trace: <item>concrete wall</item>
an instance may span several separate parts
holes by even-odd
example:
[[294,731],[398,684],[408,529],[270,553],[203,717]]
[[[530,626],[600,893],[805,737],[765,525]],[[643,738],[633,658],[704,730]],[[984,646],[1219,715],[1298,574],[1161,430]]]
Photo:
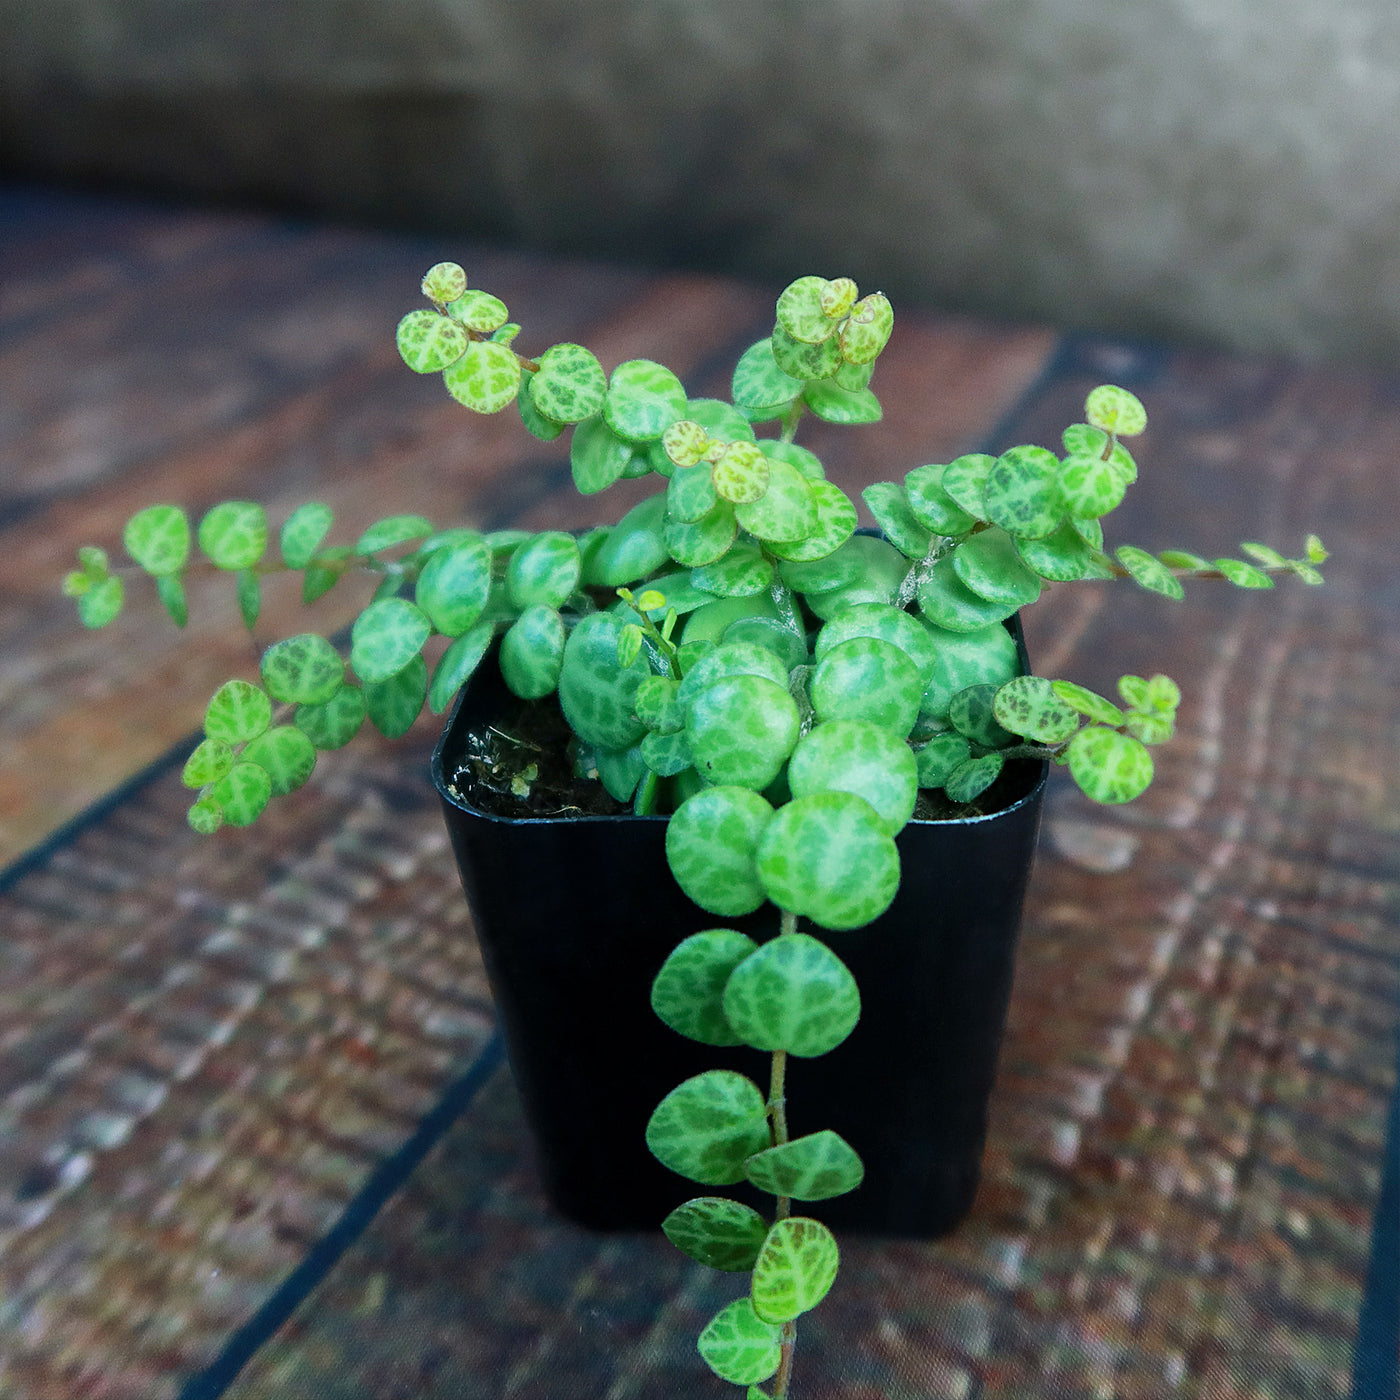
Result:
[[1400,7],[1392,0],[0,0],[0,161],[11,170],[125,182],[137,187],[256,200],[385,223],[506,236],[538,246],[713,267],[780,280],[812,269],[942,305],[1293,353],[1400,358]]

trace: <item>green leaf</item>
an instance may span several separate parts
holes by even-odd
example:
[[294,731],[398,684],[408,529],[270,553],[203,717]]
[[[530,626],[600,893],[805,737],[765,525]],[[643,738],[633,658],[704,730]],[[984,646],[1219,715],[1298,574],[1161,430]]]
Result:
[[673,875],[687,897],[707,912],[729,918],[752,912],[764,902],[767,894],[758,874],[756,859],[761,838],[774,815],[773,807],[757,793],[742,787],[707,787],[684,800],[667,823],[665,836],[666,856]]
[[425,539],[432,535],[434,528],[431,521],[421,515],[405,514],[384,518],[374,523],[363,532],[355,546],[355,552],[362,555],[373,554],[412,541]]
[[517,397],[522,373],[519,359],[511,349],[498,343],[483,341],[470,343],[464,355],[444,372],[444,382],[449,392],[459,402],[472,411],[485,414],[495,413],[512,403]]
[[540,371],[530,380],[530,394],[539,412],[559,423],[580,423],[601,411],[608,388],[607,378],[596,356],[579,344],[563,343],[552,346],[539,357]]
[[669,369],[653,361],[639,359],[623,362],[612,372],[603,406],[603,417],[618,436],[634,443],[645,443],[659,438],[672,423],[686,416],[687,400],[683,385]]
[[188,810],[187,821],[191,828],[201,835],[211,835],[222,826],[224,820],[222,808],[212,797],[206,795],[194,803]]
[[1181,600],[1184,596],[1184,590],[1178,579],[1154,557],[1146,551],[1134,546],[1121,546],[1115,551],[1118,561],[1142,587],[1172,599]]
[[769,588],[773,580],[774,566],[757,544],[742,540],[734,544],[723,557],[710,564],[693,568],[692,579],[695,586],[709,593],[724,597],[747,596],[758,594]]
[[858,518],[855,506],[841,489],[829,481],[807,477],[806,482],[807,490],[815,512],[815,522],[802,539],[768,541],[769,552],[783,559],[797,563],[819,560],[829,557],[851,538],[856,528]]
[[477,625],[455,640],[442,655],[434,670],[428,696],[429,707],[435,715],[443,713],[461,688],[475,671],[489,649],[494,633],[494,625],[488,621]]
[[835,336],[818,343],[803,342],[790,336],[781,326],[776,326],[772,335],[771,342],[773,358],[784,373],[803,380],[822,380],[833,376],[843,363],[841,347]]
[[767,417],[779,417],[804,389],[804,381],[784,373],[775,360],[770,339],[764,339],[749,347],[740,358],[733,375],[731,393],[735,404],[753,413],[760,413]]
[[670,1213],[662,1222],[662,1230],[673,1245],[691,1258],[714,1269],[730,1272],[745,1272],[752,1268],[769,1230],[767,1220],[751,1207],[729,1199],[717,1197],[700,1197],[685,1202]]
[[160,575],[155,578],[155,584],[158,595],[165,609],[177,626],[184,627],[188,621],[188,607],[185,588],[180,575]]
[[543,415],[534,403],[532,384],[536,375],[522,367],[521,384],[516,396],[517,407],[523,425],[532,436],[543,442],[553,442],[563,433],[565,425]]
[[234,752],[228,743],[205,738],[191,753],[182,770],[181,781],[185,786],[197,789],[217,781],[230,771],[234,762]]
[[592,559],[592,577],[601,584],[614,588],[639,581],[670,562],[664,531],[666,512],[666,493],[660,492],[633,506],[613,528]]
[[543,602],[528,605],[503,636],[499,656],[501,675],[511,692],[525,699],[539,699],[553,692],[558,683],[566,642],[566,627],[558,611]]
[[1241,550],[1247,554],[1258,563],[1273,568],[1281,568],[1286,567],[1288,561],[1276,550],[1264,544],[1253,542],[1243,542],[1240,546]]
[[156,576],[174,575],[183,568],[189,556],[191,535],[188,518],[181,508],[169,505],[153,505],[132,516],[125,526],[123,540],[127,552],[145,571]]
[[632,444],[617,435],[602,417],[586,419],[573,433],[570,456],[572,473],[576,489],[583,494],[597,494],[620,479],[633,453]]
[[745,1160],[768,1145],[770,1139],[765,1100],[756,1085],[745,1076],[731,1071],[710,1070],[685,1081],[664,1098],[651,1115],[646,1131],[647,1147],[664,1166],[688,1178],[709,1185],[731,1185],[745,1178]]
[[1111,463],[1096,455],[1070,455],[1060,466],[1058,485],[1060,494],[1070,514],[1082,518],[1097,518],[1115,509],[1124,497],[1127,483]]
[[1093,800],[1107,804],[1123,803],[1137,797],[1152,782],[1154,761],[1140,740],[1098,725],[1090,725],[1074,736],[1068,748],[1068,758],[1071,775],[1078,786]]
[[367,684],[383,682],[396,675],[411,663],[431,634],[432,628],[428,618],[420,608],[404,599],[392,598],[372,603],[356,620],[352,627],[351,664],[357,675]]
[[242,621],[246,629],[252,632],[256,626],[261,607],[261,585],[259,575],[250,569],[239,570],[236,579],[236,595]]
[[734,543],[738,530],[734,507],[728,501],[718,500],[712,510],[693,523],[668,518],[663,529],[663,542],[670,555],[676,562],[694,568],[714,564],[723,557]]
[[986,454],[973,453],[962,455],[944,467],[940,481],[941,488],[956,504],[976,519],[987,519],[985,492],[987,478],[996,459]]
[[[727,677],[745,675],[764,678],[782,688],[786,688],[788,678],[786,669],[769,649],[743,642],[726,642],[695,662],[686,672],[677,692],[678,702],[687,713],[694,699],[710,686]],[[716,610],[731,621],[734,617],[746,615],[733,604],[725,604]],[[727,630],[727,621],[720,630]]]
[[1275,581],[1267,574],[1255,567],[1243,561],[1226,558],[1213,560],[1214,565],[1228,581],[1238,587],[1256,589],[1272,588]]
[[713,1046],[730,1046],[744,1043],[727,1021],[722,1004],[725,986],[732,972],[759,947],[749,936],[731,929],[711,929],[690,936],[677,945],[662,966],[653,983],[650,997],[652,1009],[665,1024],[685,1037]]
[[957,503],[942,486],[946,465],[930,464],[915,468],[905,475],[904,484],[909,506],[916,519],[933,533],[943,536],[956,536],[969,531],[977,519]]
[[936,735],[916,752],[919,785],[924,788],[933,789],[941,788],[956,769],[971,757],[970,742],[960,734],[950,732]]
[[951,632],[979,632],[1012,615],[1019,607],[1014,601],[996,602],[976,594],[962,582],[954,569],[955,557],[949,555],[927,570],[919,581],[917,594],[921,611],[932,624]]
[[1012,538],[1001,528],[992,528],[973,535],[963,542],[951,556],[953,571],[968,590],[979,597],[1000,605],[1019,609],[1037,601],[1042,588],[1041,580],[1023,561]]
[[825,479],[825,471],[819,458],[810,450],[797,444],[773,439],[763,439],[759,444],[767,457],[785,461],[794,467],[811,482]]
[[893,898],[899,883],[899,856],[882,820],[864,799],[850,793],[830,791],[795,798],[776,812],[764,831],[758,850],[758,872],[769,898],[782,909],[808,917],[823,927],[840,930],[862,926],[883,913]]
[[838,1134],[831,1130],[822,1130],[767,1149],[750,1157],[745,1166],[745,1174],[751,1183],[769,1194],[807,1201],[826,1199],[849,1192],[861,1184],[864,1174],[863,1164],[854,1149]]
[[1114,704],[1084,687],[1065,680],[1055,680],[1050,683],[1054,694],[1077,712],[1099,723],[1114,727],[1122,724],[1124,720],[1123,712]]
[[1053,453],[1035,446],[1018,446],[1002,454],[989,469],[984,486],[984,498],[988,518],[1019,539],[1040,539],[1050,534],[1064,521],[1065,507],[1059,488],[1060,463]]
[[319,750],[337,750],[350,741],[359,730],[367,712],[364,693],[358,686],[342,685],[329,699],[318,704],[298,706],[294,716],[294,723]]
[[343,576],[343,569],[333,565],[339,565],[353,554],[349,546],[337,546],[319,552],[311,564],[306,567],[303,579],[302,598],[304,603],[311,604],[328,592]]
[[1161,674],[1157,674],[1148,679],[1146,699],[1149,707],[1155,711],[1167,713],[1174,712],[1181,702],[1181,692],[1179,686],[1169,677]]
[[420,286],[424,295],[437,305],[446,305],[462,295],[468,285],[465,271],[455,262],[446,261],[435,264],[425,275]]
[[1091,578],[1111,578],[1113,574],[1099,559],[1089,544],[1071,523],[1065,522],[1049,535],[1040,539],[1016,538],[1016,548],[1025,564],[1042,578],[1062,582]]
[[922,560],[928,553],[932,540],[932,533],[914,514],[905,491],[900,485],[890,482],[878,482],[864,489],[862,496],[885,536],[904,554],[912,560]]
[[921,700],[920,720],[941,726],[946,725],[953,696],[968,686],[985,682],[1000,685],[1020,672],[1019,656],[1010,633],[999,623],[981,629],[950,633],[940,628],[930,628],[935,645],[935,660],[933,670]]
[[447,309],[449,314],[469,329],[482,334],[490,334],[506,324],[509,316],[508,308],[501,300],[483,291],[474,289],[465,292],[453,300]]
[[944,789],[951,801],[963,803],[971,802],[989,788],[999,775],[1004,765],[1004,758],[1001,753],[994,752],[972,758],[957,766],[948,776],[944,783]]
[[95,630],[105,626],[119,615],[124,601],[124,584],[118,575],[110,575],[92,583],[86,592],[77,598],[77,606],[81,622],[87,628]]
[[808,688],[812,703],[820,720],[864,720],[904,736],[910,732],[919,713],[924,686],[919,669],[902,648],[879,637],[855,636],[828,649],[817,663]]
[[804,394],[805,402],[816,416],[828,422],[849,425],[871,424],[881,420],[883,413],[880,403],[872,391],[867,388],[856,390],[843,389],[831,379],[806,383]]
[[723,1379],[739,1385],[751,1385],[767,1379],[777,1371],[781,1358],[780,1327],[759,1320],[749,1297],[743,1297],[725,1307],[706,1325],[698,1340],[698,1350],[712,1371]]
[[953,696],[949,708],[949,721],[956,730],[977,745],[986,748],[998,748],[1009,744],[1013,737],[997,720],[995,712],[995,700],[999,687],[988,682],[965,687]]
[[1324,578],[1318,570],[1301,560],[1289,560],[1288,567],[1293,574],[1304,582],[1311,585],[1319,585],[1324,582]]
[[1123,675],[1118,682],[1118,691],[1125,702],[1134,709],[1151,709],[1149,686],[1145,678],[1135,675]]
[[638,742],[646,731],[634,712],[634,698],[638,687],[648,670],[645,660],[639,659],[632,667],[622,668],[618,661],[618,640],[624,622],[613,613],[590,613],[574,627],[567,640],[558,683],[560,705],[571,728],[584,742],[604,750],[625,750]]
[[208,704],[204,719],[204,730],[209,739],[232,745],[249,742],[265,730],[271,721],[272,703],[270,696],[260,687],[239,678],[227,682],[218,689]]
[[767,1234],[754,1265],[751,1296],[756,1315],[765,1321],[779,1323],[793,1319],[818,1305],[830,1289],[838,1271],[839,1255],[837,1244],[829,1229],[818,1221],[803,1217],[788,1217],[775,1223]]
[[304,784],[311,775],[316,763],[316,751],[310,738],[299,728],[289,725],[280,725],[267,730],[248,744],[241,754],[242,761],[255,763],[269,773],[272,796],[284,796]]
[[1085,415],[1089,423],[1105,432],[1121,436],[1134,436],[1145,430],[1147,419],[1146,412],[1140,400],[1129,391],[1113,385],[1105,385],[1095,388],[1088,396],[1085,406]]
[[762,790],[777,777],[795,744],[801,727],[797,705],[785,686],[756,675],[731,675],[709,684],[691,699],[687,708],[685,737],[697,771],[710,783]]
[[836,321],[850,312],[858,294],[857,284],[848,277],[840,277],[826,281],[819,294],[819,303],[822,311],[827,318]]
[[[770,489],[770,463],[756,443],[740,440],[729,445],[712,467],[711,476],[714,491],[732,504],[744,504],[759,501]],[[784,463],[779,463],[785,470],[795,471]],[[699,517],[696,513],[685,518],[694,519]]]
[[[804,276],[789,284],[779,296],[776,307],[776,323],[790,336],[799,341],[816,344],[827,340],[837,329],[836,321],[823,304],[823,296],[829,296],[827,279],[816,276]],[[839,290],[844,294],[844,287]]]
[[[693,466],[674,468],[667,490],[667,502],[669,517],[677,522],[692,523],[700,520],[715,508],[717,498],[711,465],[706,461]],[[766,462],[764,471],[766,488]]]
[[855,979],[838,957],[824,944],[804,933],[789,933],[770,940],[737,965],[723,988],[723,1016],[741,1042],[766,1052],[785,1051],[799,1057],[813,1057],[828,1053],[847,1038],[859,1019],[861,1002]]
[[335,514],[329,506],[318,502],[308,502],[297,507],[283,524],[280,533],[280,547],[284,562],[292,569],[303,569],[309,563],[332,525]]
[[198,538],[201,549],[218,568],[234,571],[250,568],[261,559],[268,541],[268,526],[263,508],[254,502],[231,501],[216,505],[202,518],[198,530]]
[[1306,538],[1305,545],[1306,561],[1314,565],[1319,565],[1325,562],[1329,556],[1329,552],[1316,534],[1309,534]]
[[405,364],[417,373],[429,373],[444,370],[461,358],[467,350],[469,339],[463,327],[448,317],[431,310],[421,309],[407,313],[398,324],[396,338],[399,352]]
[[274,643],[263,654],[261,668],[263,684],[273,698],[281,702],[303,705],[316,705],[329,700],[342,686],[344,679],[344,663],[331,642],[315,634],[302,634]]
[[1078,729],[1080,721],[1079,713],[1057,695],[1050,681],[1042,677],[1022,676],[1009,681],[997,690],[994,702],[994,714],[997,721],[1010,732],[1041,743],[1056,744],[1067,738]]
[[918,766],[913,752],[902,738],[889,730],[862,720],[835,720],[818,724],[799,740],[789,762],[788,781],[793,797],[824,791],[846,791],[865,799],[875,811],[893,837],[912,817],[919,785]]
[[1167,742],[1172,738],[1175,730],[1175,717],[1168,714],[1147,714],[1135,712],[1128,715],[1124,726],[1131,735],[1147,745],[1155,745]]
[[841,354],[848,363],[855,365],[865,365],[873,362],[888,342],[893,326],[893,311],[889,300],[882,293],[872,293],[853,306],[848,320],[840,331]]
[[401,737],[413,724],[423,707],[427,692],[428,675],[426,662],[421,655],[414,655],[408,664],[382,682],[364,684],[364,692],[368,717],[384,736],[391,739]]
[[1195,553],[1179,550],[1163,550],[1156,556],[1161,563],[1170,568],[1197,571],[1208,570],[1213,567],[1210,561]]
[[926,684],[936,667],[941,639],[936,640],[929,628],[900,607],[877,602],[853,605],[840,611],[819,630],[814,647],[815,659],[819,662],[836,646],[855,637],[874,637],[892,643],[905,653],[918,669],[921,684]]
[[554,609],[562,607],[579,586],[581,575],[581,556],[577,542],[572,535],[559,531],[548,531],[540,534],[520,546],[511,556],[507,572],[507,583],[512,603],[521,610],[540,603]]
[[265,809],[272,794],[271,779],[265,769],[253,763],[241,762],[235,764],[223,777],[213,784],[208,796],[218,806],[223,818],[228,824],[240,827],[250,825]]
[[459,637],[472,628],[481,616],[489,601],[492,577],[492,558],[490,550],[480,536],[473,533],[470,537],[434,552],[421,570],[415,589],[415,602],[436,630],[450,637]]
[[[711,436],[704,426],[689,418],[679,420],[666,429],[660,440],[662,452],[670,466],[670,470],[680,467],[693,467],[702,461],[712,446]],[[752,441],[751,437],[740,440]],[[691,408],[688,402],[687,411]]]

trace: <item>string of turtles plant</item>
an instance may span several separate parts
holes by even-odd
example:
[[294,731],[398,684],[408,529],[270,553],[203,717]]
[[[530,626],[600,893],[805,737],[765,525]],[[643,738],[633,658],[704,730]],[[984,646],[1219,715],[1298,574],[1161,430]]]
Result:
[[[862,493],[883,535],[857,534],[857,507],[794,436],[804,415],[852,426],[881,418],[870,375],[894,323],[889,301],[842,278],[801,277],[779,296],[774,330],[738,360],[729,401],[690,397],[671,370],[643,358],[606,370],[584,346],[558,343],[532,359],[517,353],[506,306],[445,262],[423,279],[429,306],[403,317],[397,343],[411,370],[442,374],[449,393],[480,414],[516,407],[527,431],[549,442],[572,428],[570,463],[580,493],[654,473],[659,489],[613,524],[581,534],[440,528],[416,514],[380,519],[351,544],[329,544],[330,507],[303,504],[281,526],[275,551],[263,508],[246,500],[216,504],[194,529],[180,507],[153,505],[128,521],[123,544],[177,624],[186,623],[185,576],[197,561],[230,574],[250,630],[270,575],[299,573],[308,603],[355,574],[376,582],[351,631],[348,665],[329,639],[309,632],[276,642],[262,654],[260,682],[232,679],[208,703],[204,738],[184,768],[197,831],[244,824],[310,777],[318,752],[345,745],[367,720],[389,737],[404,733],[425,704],[440,713],[492,650],[508,689],[528,700],[556,699],[574,734],[575,766],[639,813],[668,813],[667,861],[686,895],[721,920],[776,906],[778,930],[764,942],[723,926],[684,939],[655,977],[653,1009],[678,1033],[712,1046],[747,1045],[772,1055],[767,1089],[731,1071],[706,1071],[669,1092],[645,1129],[649,1148],[664,1165],[709,1189],[747,1181],[775,1198],[771,1217],[719,1194],[686,1201],[662,1225],[677,1247],[711,1268],[750,1275],[749,1288],[704,1327],[698,1348],[712,1369],[756,1400],[788,1396],[798,1317],[821,1301],[837,1274],[838,1246],[825,1225],[792,1209],[855,1189],[864,1172],[857,1150],[829,1129],[790,1134],[783,1093],[789,1058],[825,1055],[848,1037],[861,1012],[856,981],[824,938],[868,923],[887,909],[901,878],[894,837],[911,818],[919,789],[942,789],[954,804],[976,801],[1014,758],[1062,763],[1089,798],[1111,804],[1136,798],[1153,778],[1151,747],[1171,737],[1180,691],[1167,676],[1123,676],[1114,700],[1066,680],[1023,675],[1007,618],[1036,600],[1046,583],[1122,577],[1177,600],[1185,579],[1222,578],[1241,588],[1268,589],[1282,573],[1318,584],[1325,551],[1313,536],[1298,559],[1250,542],[1239,559],[1105,545],[1102,524],[1137,475],[1124,439],[1145,429],[1143,405],[1121,387],[1097,387],[1057,453],[1035,445],[922,466]],[[124,580],[101,549],[85,548],[65,584],[87,626],[101,627],[121,611]]]

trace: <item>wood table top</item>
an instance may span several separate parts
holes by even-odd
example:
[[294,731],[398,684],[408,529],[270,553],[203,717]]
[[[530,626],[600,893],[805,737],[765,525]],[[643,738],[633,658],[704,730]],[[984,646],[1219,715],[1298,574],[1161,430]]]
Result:
[[[209,694],[282,634],[342,627],[358,601],[334,591],[304,615],[292,590],[271,591],[251,643],[224,580],[199,580],[182,634],[134,582],[125,615],[101,634],[83,631],[58,585],[82,543],[118,550],[124,519],[146,503],[260,499],[276,522],[306,498],[331,503],[344,538],[397,510],[485,528],[586,526],[650,489],[624,482],[596,502],[575,495],[562,452],[525,436],[512,414],[476,419],[398,361],[392,333],[428,264],[449,256],[508,303],[526,348],[577,339],[609,365],[641,355],[669,363],[696,393],[724,392],[734,359],[772,324],[772,292],[718,278],[579,262],[477,246],[19,188],[0,193],[0,878],[0,1400],[200,1396],[505,1396],[713,1394],[689,1349],[712,1288],[650,1240],[592,1236],[552,1220],[539,1199],[493,1028],[490,1000],[423,765],[434,727],[425,720],[403,742],[358,741],[256,827],[203,841],[188,831],[172,753],[198,727]],[[1028,904],[981,1198],[969,1224],[938,1244],[850,1245],[850,1283],[798,1360],[810,1393],[834,1397],[1394,1397],[1400,1310],[1400,1129],[1394,1123],[1400,1008],[1400,639],[1394,559],[1400,472],[1400,374],[1370,367],[1302,365],[897,308],[897,331],[877,370],[885,421],[803,435],[848,491],[969,450],[1057,440],[1095,382],[1125,383],[1148,403],[1139,482],[1108,523],[1112,542],[1224,555],[1255,539],[1295,555],[1310,530],[1332,549],[1322,589],[1288,581],[1266,595],[1201,580],[1176,604],[1123,583],[1053,586],[1025,621],[1035,669],[1109,691],[1121,672],[1174,675],[1185,698],[1151,792],[1128,808],[1094,809],[1056,774]]]

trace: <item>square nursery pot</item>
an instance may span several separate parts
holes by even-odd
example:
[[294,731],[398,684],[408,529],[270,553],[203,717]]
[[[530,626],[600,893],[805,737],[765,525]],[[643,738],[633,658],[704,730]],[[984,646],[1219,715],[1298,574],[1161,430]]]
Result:
[[[762,940],[778,931],[773,907],[731,922],[703,912],[682,894],[665,863],[665,817],[609,816],[509,819],[475,810],[457,777],[469,745],[514,701],[488,663],[460,695],[431,762],[548,1199],[561,1213],[594,1229],[653,1229],[681,1201],[716,1190],[687,1181],[654,1161],[643,1134],[655,1105],[682,1080],[712,1068],[738,1069],[767,1091],[770,1056],[750,1049],[719,1049],[687,1040],[666,1027],[649,1008],[650,983],[674,945],[689,934],[724,923]],[[811,1207],[832,1227],[883,1235],[929,1239],[953,1228],[969,1212],[976,1191],[992,1086],[1012,978],[1015,943],[1045,787],[1045,763],[1013,763],[1000,781],[1001,808],[985,816],[909,823],[897,838],[903,873],[898,895],[885,914],[863,929],[830,933],[814,928],[854,973],[862,996],[862,1018],[846,1041],[825,1057],[789,1061],[785,1091],[792,1134],[834,1128],[860,1152],[867,1174],[858,1190]],[[743,1186],[721,1190],[760,1205],[764,1199]]]

